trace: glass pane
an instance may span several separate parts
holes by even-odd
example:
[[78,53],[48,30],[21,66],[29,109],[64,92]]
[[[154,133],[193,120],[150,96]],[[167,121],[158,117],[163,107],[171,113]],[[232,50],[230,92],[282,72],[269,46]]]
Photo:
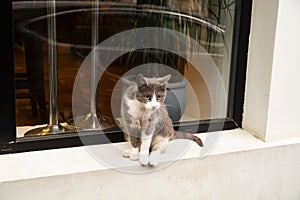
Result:
[[230,56],[232,45],[233,18],[235,5],[233,0],[220,1],[216,0],[203,1],[193,0],[160,0],[138,1],[133,0],[103,1],[51,1],[13,1],[15,57],[16,89],[16,117],[18,137],[50,134],[67,132],[75,129],[92,129],[97,128],[106,129],[115,128],[124,124],[121,115],[121,100],[126,88],[135,83],[137,75],[141,74],[146,77],[163,77],[170,74],[171,78],[167,85],[168,90],[165,102],[170,116],[173,122],[186,122],[206,119],[225,118],[226,113],[230,66]]

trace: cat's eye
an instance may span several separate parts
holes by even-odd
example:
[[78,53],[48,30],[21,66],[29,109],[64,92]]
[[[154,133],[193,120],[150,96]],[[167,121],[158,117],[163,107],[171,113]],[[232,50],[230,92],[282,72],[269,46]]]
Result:
[[157,100],[160,100],[162,98],[159,94],[157,97]]
[[149,95],[143,97],[149,101],[151,101],[152,97]]

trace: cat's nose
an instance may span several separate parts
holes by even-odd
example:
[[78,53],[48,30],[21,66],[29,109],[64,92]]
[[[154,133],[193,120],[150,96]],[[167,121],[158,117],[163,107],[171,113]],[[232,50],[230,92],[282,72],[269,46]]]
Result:
[[156,103],[155,104],[151,104],[151,109],[153,110],[161,108],[160,107],[160,105]]

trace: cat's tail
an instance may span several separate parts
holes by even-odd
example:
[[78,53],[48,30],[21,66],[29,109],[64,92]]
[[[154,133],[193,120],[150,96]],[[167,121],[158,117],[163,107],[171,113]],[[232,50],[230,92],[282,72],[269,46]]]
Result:
[[173,139],[187,139],[191,140],[195,142],[201,147],[203,147],[203,145],[202,140],[198,137],[192,134],[192,133],[177,131],[175,131],[175,134]]

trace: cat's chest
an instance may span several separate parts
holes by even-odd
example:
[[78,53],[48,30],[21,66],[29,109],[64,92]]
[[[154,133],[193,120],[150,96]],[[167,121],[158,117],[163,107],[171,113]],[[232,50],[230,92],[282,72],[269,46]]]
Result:
[[131,100],[127,99],[127,102],[126,102],[128,110],[128,113],[135,118],[140,118],[144,115],[145,109],[143,105],[141,103],[134,99],[135,100]]

